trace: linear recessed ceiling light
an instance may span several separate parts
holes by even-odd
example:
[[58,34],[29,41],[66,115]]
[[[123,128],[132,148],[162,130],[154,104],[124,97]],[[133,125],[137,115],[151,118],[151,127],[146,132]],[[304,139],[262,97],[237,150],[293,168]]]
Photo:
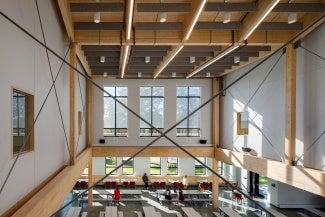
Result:
[[127,60],[129,50],[130,46],[131,45],[125,45],[124,52],[124,57],[122,62],[121,77],[122,78],[124,78],[125,71]]
[[272,10],[280,0],[276,0],[268,9],[260,19],[258,19],[258,20],[254,26],[243,36],[243,40],[246,40],[253,32],[265,18]]
[[231,20],[231,12],[224,12],[223,21],[223,23],[229,23]]
[[133,14],[134,0],[130,0],[129,3],[130,4],[128,16],[127,27],[127,40],[130,40],[131,36],[131,30],[132,24]]
[[188,75],[187,74],[186,78],[189,78],[193,76],[205,68],[206,68],[215,62],[227,55],[235,50],[240,46],[238,45],[240,44],[236,43],[234,44],[223,51],[216,56],[211,59],[202,65],[198,67],[192,72]]
[[168,60],[165,64],[164,63],[162,67],[160,67],[160,69],[155,73],[154,78],[158,77],[158,76],[164,69],[174,58],[182,49],[185,46],[182,44],[180,45],[179,45],[172,55],[173,56],[170,56]]
[[206,0],[202,0],[198,10],[197,11],[194,18],[191,23],[191,25],[187,32],[185,36],[185,40],[188,40],[195,25],[203,9],[206,2]]

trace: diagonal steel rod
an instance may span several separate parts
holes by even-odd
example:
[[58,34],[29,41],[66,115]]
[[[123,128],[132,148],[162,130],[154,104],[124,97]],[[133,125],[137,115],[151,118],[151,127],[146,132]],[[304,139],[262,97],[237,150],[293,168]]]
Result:
[[[67,137],[67,135],[64,123],[63,118],[62,112],[60,104],[56,87],[54,80],[54,75],[51,64],[49,56],[49,51],[46,49],[45,48],[46,52],[47,60],[49,67],[51,78],[54,83],[54,91],[58,107],[60,116],[61,123],[63,130],[65,138],[66,144],[70,158],[71,160],[71,154],[69,144]],[[38,0],[35,0],[36,8],[37,8],[38,16],[40,24],[44,45],[48,46],[47,45],[44,31],[41,17],[38,4]]]
[[[11,22],[20,29],[31,37],[36,41],[43,46],[60,59],[64,61],[64,62],[78,73],[91,82],[95,86],[110,96],[116,101],[118,102],[133,114],[152,127],[160,133],[162,134],[146,146],[144,147],[133,156],[123,163],[117,168],[119,168],[141,152],[152,144],[156,141],[162,137],[166,138],[186,153],[193,158],[203,165],[209,170],[227,183],[234,187],[234,186],[217,173],[207,166],[186,150],[175,142],[165,135],[167,133],[177,126],[180,123],[188,118],[193,114],[199,110],[204,106],[213,100],[217,97],[224,91],[236,83],[248,74],[255,68],[260,65],[272,56],[272,55],[267,56],[265,59],[256,65],[250,70],[239,77],[233,82],[228,86],[211,98],[206,102],[192,112],[186,117],[181,120],[174,125],[170,129],[163,133],[161,132],[141,117],[118,100],[89,78],[81,73],[78,69],[63,59],[51,49],[45,45],[32,35],[23,28],[16,23],[2,12],[0,12],[1,15]],[[301,33],[290,40],[274,52],[275,53],[297,38]],[[251,201],[258,206],[265,212],[271,214],[257,203],[253,200]],[[248,198],[250,198],[239,189],[236,189]],[[101,181],[112,173],[109,173],[100,180]],[[100,183],[96,181],[96,183],[88,189],[94,187],[94,185]],[[315,23],[319,20],[325,16],[320,17]],[[111,171],[115,173],[115,170]],[[78,198],[77,196],[74,200]]]

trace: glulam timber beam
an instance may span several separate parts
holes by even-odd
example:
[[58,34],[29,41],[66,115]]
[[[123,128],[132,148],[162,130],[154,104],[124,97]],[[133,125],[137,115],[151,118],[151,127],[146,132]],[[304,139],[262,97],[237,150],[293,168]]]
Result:
[[50,216],[54,213],[59,209],[69,193],[82,173],[84,169],[88,164],[91,157],[91,149],[89,148],[83,151],[76,159],[76,163],[72,166],[68,166],[63,169],[58,175],[53,178],[38,192],[29,200],[22,205],[11,217],[19,217],[23,216],[25,217],[46,216]]
[[84,54],[84,52],[81,48],[80,45],[76,45],[76,54],[82,66],[86,72],[88,76],[91,76],[92,74],[91,70]]
[[244,41],[249,38],[249,37],[255,30],[260,23],[264,20],[267,15],[279,1],[280,0],[259,0],[257,4],[258,4],[258,12],[254,13],[249,13],[243,22],[243,29],[239,35],[240,35],[238,42],[240,42]]
[[325,172],[323,171],[307,168],[295,166],[291,166],[281,162],[255,156],[247,154],[237,152],[225,149],[217,148],[215,151],[215,157],[216,159],[229,164],[266,176],[270,178],[301,189],[325,197]]
[[[77,73],[74,69],[70,68],[69,83],[69,115],[70,113],[69,120],[69,137],[70,151],[69,149],[70,157],[70,165],[72,165],[75,163],[76,155],[76,103],[76,79]],[[72,66],[76,66],[77,62],[77,58],[76,53],[77,47],[76,43],[73,43],[73,44],[70,51],[70,63]]]
[[[108,156],[125,157],[129,157],[141,149],[143,147],[136,146],[132,147],[128,146],[108,146],[104,147],[100,146],[93,146],[92,153],[92,157],[104,157]],[[177,147],[172,146],[170,147],[158,147],[152,146],[154,147],[149,147],[140,153],[137,157],[168,157],[172,156],[177,157],[190,157],[187,154]],[[198,147],[184,147],[188,152],[197,157],[209,157],[213,158],[214,154],[213,153],[213,147],[205,147],[202,146]]]
[[286,113],[285,120],[285,161],[287,165],[293,165],[295,158],[295,151],[296,129],[296,51],[293,44],[286,45],[286,98],[285,115]]
[[[163,45],[176,46],[182,43],[182,31],[162,31],[140,30],[135,32],[135,38],[127,43],[130,45],[150,45],[161,46]],[[187,41],[182,44],[187,45],[194,45],[211,46],[215,45],[226,46],[233,43],[233,34],[231,30],[194,30],[191,35],[191,36]],[[107,30],[101,31],[99,36],[98,31],[91,31],[75,30],[75,41],[80,45],[121,45],[121,35],[121,31]],[[285,43],[295,35],[298,32],[294,30],[288,31],[277,30],[267,31],[257,30],[248,38],[247,43],[250,45],[281,45]],[[235,31],[234,38],[236,42],[239,37],[238,31]],[[126,44],[123,41],[122,44]]]
[[72,21],[69,10],[69,6],[65,0],[57,0],[59,8],[64,24],[67,34],[71,41],[74,41],[74,33]]

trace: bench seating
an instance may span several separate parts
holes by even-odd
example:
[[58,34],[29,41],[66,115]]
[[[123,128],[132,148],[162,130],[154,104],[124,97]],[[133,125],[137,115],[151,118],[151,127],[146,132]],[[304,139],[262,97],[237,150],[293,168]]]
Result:
[[[118,201],[121,202],[135,202],[139,201],[137,202],[145,201],[145,199],[141,198],[137,198],[133,197],[131,198],[122,198]],[[111,198],[93,198],[93,202],[99,202],[106,203],[106,204],[114,202],[115,201]],[[84,198],[79,198],[79,204],[82,208],[83,204],[84,203],[88,203],[88,198],[86,197],[82,197]]]

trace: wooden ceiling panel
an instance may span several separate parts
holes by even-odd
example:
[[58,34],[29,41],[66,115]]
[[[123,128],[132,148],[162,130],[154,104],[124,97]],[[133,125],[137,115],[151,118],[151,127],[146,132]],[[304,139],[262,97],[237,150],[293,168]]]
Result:
[[[142,77],[149,78],[156,74],[158,70],[162,70],[159,76],[163,78],[172,78],[172,72],[176,72],[176,78],[188,75],[211,59],[224,52],[226,48],[236,43],[245,45],[196,74],[195,78],[206,78],[206,72],[209,72],[211,77],[222,75],[231,72],[232,68],[237,68],[259,58],[262,53],[273,52],[274,48],[283,44],[312,22],[324,15],[324,0],[296,0],[289,4],[287,0],[280,0],[280,4],[273,0],[210,0],[205,2],[200,0],[195,1],[187,0],[138,0],[134,1],[131,31],[131,38],[126,41],[126,24],[128,20],[128,12],[124,0],[101,0],[97,2],[93,0],[59,0],[59,8],[69,36],[73,41],[79,45],[84,52],[86,65],[88,63],[91,73],[96,76],[101,75],[106,71],[111,78],[121,76],[121,60],[126,57],[125,78],[138,78],[138,72],[142,73]],[[255,20],[263,16],[266,11],[262,6],[270,7],[272,1],[277,4],[245,41],[243,38],[253,26]],[[297,11],[298,22],[291,24],[287,24],[290,11]],[[167,18],[166,23],[159,23],[160,12],[166,12]],[[100,11],[100,24],[94,24],[94,15],[96,11]],[[225,12],[231,11],[230,23],[223,23]],[[106,56],[106,61],[101,64],[99,60],[101,55]],[[234,63],[234,57],[240,57],[240,63]],[[150,62],[145,62],[145,56],[150,56]],[[126,47],[130,48],[126,55],[123,54]],[[190,56],[196,57],[194,61],[190,63]],[[201,3],[203,3],[203,10],[199,12]],[[189,38],[185,38],[185,34],[190,32]],[[198,19],[193,16],[197,13],[199,14]],[[174,55],[176,48],[181,49]],[[194,23],[193,31],[189,28]]]

